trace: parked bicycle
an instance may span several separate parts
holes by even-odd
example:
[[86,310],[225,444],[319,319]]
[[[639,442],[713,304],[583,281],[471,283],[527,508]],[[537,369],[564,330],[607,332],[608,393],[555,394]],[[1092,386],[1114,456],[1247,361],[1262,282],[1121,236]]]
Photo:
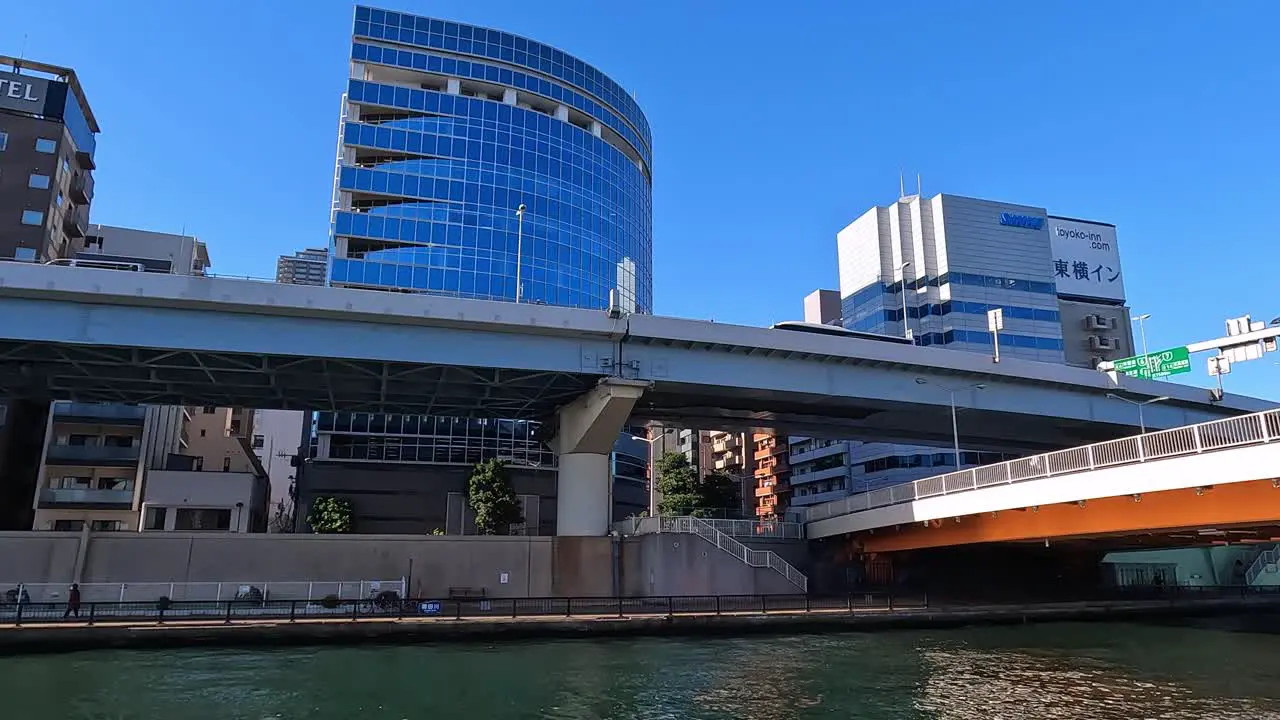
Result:
[[366,600],[362,601],[360,609],[364,614],[399,612],[402,608],[403,604],[399,593],[394,590],[373,590]]

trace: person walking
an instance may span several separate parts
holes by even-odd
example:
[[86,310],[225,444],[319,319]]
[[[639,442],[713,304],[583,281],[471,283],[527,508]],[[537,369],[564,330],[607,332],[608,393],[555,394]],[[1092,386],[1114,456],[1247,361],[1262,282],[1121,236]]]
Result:
[[80,616],[81,595],[78,583],[73,583],[70,588],[67,600],[67,606],[63,618],[65,619],[74,614],[77,620]]

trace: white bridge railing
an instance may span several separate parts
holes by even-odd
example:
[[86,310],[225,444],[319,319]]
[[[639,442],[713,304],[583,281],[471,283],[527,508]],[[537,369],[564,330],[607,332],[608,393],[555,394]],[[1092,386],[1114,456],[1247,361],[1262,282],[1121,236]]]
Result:
[[615,529],[625,535],[637,535],[663,533],[695,534],[751,567],[768,568],[782,575],[795,586],[807,593],[807,577],[772,551],[753,550],[711,524],[713,522],[733,522],[729,521],[711,521],[689,516],[634,518],[614,524]]
[[843,499],[808,507],[805,518],[807,523],[837,516],[937,496],[1085,471],[1265,443],[1280,439],[1280,409],[1263,412],[1160,431],[1008,461],[1003,463],[962,470],[853,495]]
[[[386,591],[393,591],[405,598],[407,589],[405,578],[391,580],[306,581],[152,582],[113,583],[80,583],[81,602],[120,603],[153,602],[164,596],[172,601],[201,601],[218,602],[232,600],[319,600],[331,595],[341,600],[364,600]],[[38,603],[66,601],[71,583],[25,583],[0,581],[0,604],[18,601]]]

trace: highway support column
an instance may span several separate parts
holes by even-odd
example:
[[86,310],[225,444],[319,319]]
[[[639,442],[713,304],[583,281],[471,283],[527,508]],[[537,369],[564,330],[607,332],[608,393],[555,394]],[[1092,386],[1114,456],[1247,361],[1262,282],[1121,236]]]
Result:
[[637,401],[649,386],[649,382],[606,377],[594,388],[559,411],[558,429],[555,442],[559,465],[557,495],[557,536],[600,537],[607,535],[612,514],[610,454]]

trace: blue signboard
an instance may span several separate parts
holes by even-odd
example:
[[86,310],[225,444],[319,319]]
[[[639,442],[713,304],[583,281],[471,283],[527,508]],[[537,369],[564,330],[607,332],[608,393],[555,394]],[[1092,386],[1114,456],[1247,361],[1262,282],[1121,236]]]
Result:
[[1004,212],[1000,214],[999,221],[1001,225],[1025,228],[1034,230],[1038,230],[1042,229],[1045,223],[1045,219],[1041,217],[1021,215],[1017,214]]

